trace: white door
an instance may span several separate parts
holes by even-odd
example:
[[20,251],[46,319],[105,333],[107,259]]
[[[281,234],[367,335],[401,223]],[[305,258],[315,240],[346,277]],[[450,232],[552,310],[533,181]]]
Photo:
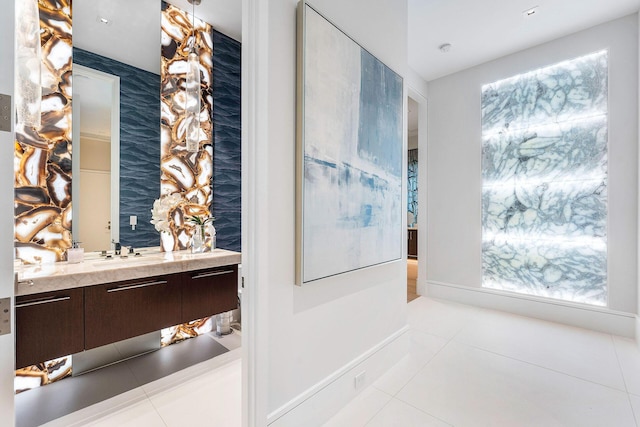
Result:
[[79,232],[82,242],[81,246],[87,251],[92,251],[109,250],[111,242],[111,225],[110,221],[111,215],[111,176],[110,172],[106,171],[81,170],[80,175]]

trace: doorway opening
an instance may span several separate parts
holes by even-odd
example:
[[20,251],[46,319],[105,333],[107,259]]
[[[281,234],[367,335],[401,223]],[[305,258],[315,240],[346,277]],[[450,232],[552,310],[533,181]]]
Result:
[[419,200],[418,195],[418,153],[419,111],[420,105],[413,98],[408,97],[408,117],[407,124],[408,128],[407,179],[407,234],[408,238],[407,245],[407,303],[419,297],[417,291],[418,267],[418,257],[419,253],[418,242],[418,204]]

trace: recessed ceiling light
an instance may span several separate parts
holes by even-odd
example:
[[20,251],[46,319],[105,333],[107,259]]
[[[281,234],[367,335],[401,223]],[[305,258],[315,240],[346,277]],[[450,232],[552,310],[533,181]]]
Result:
[[110,19],[100,16],[99,15],[96,19],[96,21],[100,23],[108,26],[111,25],[112,21]]
[[524,17],[530,17],[538,13],[539,6],[534,6],[522,12]]
[[449,43],[446,43],[441,45],[437,48],[443,53],[446,53],[450,51],[452,47],[453,46]]

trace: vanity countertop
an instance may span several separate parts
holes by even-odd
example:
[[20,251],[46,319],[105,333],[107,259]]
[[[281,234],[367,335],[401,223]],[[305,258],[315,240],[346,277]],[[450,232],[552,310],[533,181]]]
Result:
[[213,252],[194,254],[189,250],[169,252],[156,252],[144,253],[139,257],[130,256],[123,259],[119,257],[108,259],[97,257],[87,256],[83,262],[72,264],[65,262],[60,262],[52,264],[30,265],[17,266],[15,270],[19,276],[15,291],[16,296],[26,295],[63,289],[67,289],[154,276],[239,264],[241,263],[241,253],[220,249],[215,249]]

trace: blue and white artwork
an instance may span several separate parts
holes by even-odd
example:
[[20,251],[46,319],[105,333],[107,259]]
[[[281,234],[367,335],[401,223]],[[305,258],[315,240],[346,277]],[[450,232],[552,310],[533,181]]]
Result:
[[300,255],[299,284],[402,258],[402,241],[407,235],[402,229],[402,216],[407,214],[402,202],[403,142],[403,79],[304,3],[306,20],[304,27],[304,58],[302,140],[299,145],[302,167],[299,178],[302,189],[299,245]]
[[407,202],[407,212],[413,214],[413,223],[408,222],[407,227],[413,227],[418,221],[418,149],[408,150],[407,188],[408,197]]
[[482,283],[484,287],[601,306],[607,305],[607,157],[608,135],[608,52],[602,51],[486,85],[482,89],[482,171],[483,177],[482,200]]

